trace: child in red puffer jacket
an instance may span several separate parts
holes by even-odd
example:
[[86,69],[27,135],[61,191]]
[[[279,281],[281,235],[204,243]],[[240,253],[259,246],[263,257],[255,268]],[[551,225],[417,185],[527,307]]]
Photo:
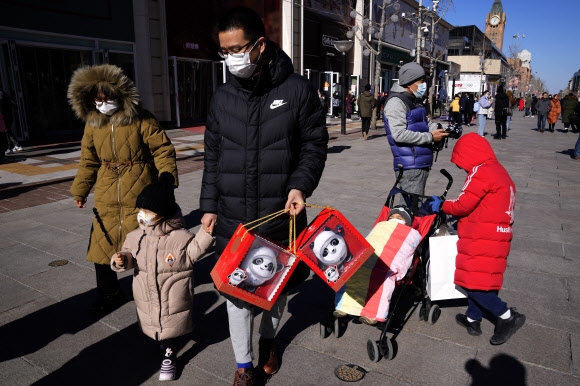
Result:
[[475,133],[469,133],[458,140],[452,152],[451,162],[467,172],[467,177],[458,199],[442,201],[438,196],[432,196],[431,208],[436,212],[441,210],[445,213],[459,217],[455,283],[467,290],[468,300],[468,308],[465,315],[459,313],[456,317],[457,323],[466,328],[469,335],[481,335],[480,323],[485,309],[498,318],[490,343],[497,346],[504,343],[525,323],[525,316],[508,307],[499,297],[498,293],[502,285],[512,238],[516,190],[515,185],[505,168],[499,163],[488,141]]

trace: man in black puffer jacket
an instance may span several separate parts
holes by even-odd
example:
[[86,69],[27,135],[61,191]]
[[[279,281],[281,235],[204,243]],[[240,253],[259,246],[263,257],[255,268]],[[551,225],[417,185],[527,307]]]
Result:
[[[200,201],[200,207],[203,213],[202,226],[208,228],[216,224],[216,256],[220,255],[239,224],[249,222],[283,209],[297,214],[297,233],[308,225],[303,203],[313,192],[320,180],[327,156],[328,135],[323,110],[315,88],[303,77],[295,74],[290,58],[274,43],[266,39],[263,23],[255,12],[246,8],[237,8],[230,11],[219,20],[217,28],[221,53],[233,78],[216,89],[206,123],[204,171]],[[226,295],[231,340],[238,365],[234,384],[253,384],[254,378],[252,361],[251,334],[253,311],[251,305]],[[286,296],[284,292],[270,311],[264,311],[260,331],[261,336],[258,368],[269,374],[275,373],[279,368],[273,339],[285,306]],[[259,233],[284,244],[288,244],[289,216],[283,215],[255,229]],[[308,278],[309,270],[300,262],[285,290]]]

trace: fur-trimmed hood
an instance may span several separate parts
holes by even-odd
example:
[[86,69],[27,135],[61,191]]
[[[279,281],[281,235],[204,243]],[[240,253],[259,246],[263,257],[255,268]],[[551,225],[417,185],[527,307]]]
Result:
[[[74,72],[69,85],[67,95],[70,104],[77,117],[92,126],[99,127],[109,124],[125,126],[131,124],[138,118],[141,112],[140,100],[137,89],[132,80],[127,77],[119,67],[108,64],[85,66],[78,69]],[[98,92],[102,92],[106,95],[118,99],[120,109],[110,116],[100,113],[93,103],[93,99]]]

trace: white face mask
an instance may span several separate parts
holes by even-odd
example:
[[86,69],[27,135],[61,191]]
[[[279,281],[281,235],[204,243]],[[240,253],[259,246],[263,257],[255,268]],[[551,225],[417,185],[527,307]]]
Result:
[[[251,77],[258,65],[251,63],[250,53],[254,48],[258,42],[257,40],[249,51],[239,54],[228,54],[226,58],[225,57],[225,62],[231,74],[239,78],[247,78]],[[261,58],[259,57],[257,61]]]
[[152,212],[146,212],[142,210],[140,210],[137,215],[137,220],[141,229],[145,229],[145,227],[151,227],[155,225],[159,222],[160,218],[158,215]]
[[419,83],[417,91],[416,91],[413,92],[414,96],[419,99],[423,97],[427,89],[427,84],[425,83]]
[[393,219],[389,219],[388,221],[396,222],[403,225],[406,225],[406,222],[403,220],[395,218],[391,218]]
[[110,116],[111,115],[116,111],[118,110],[118,101],[114,100],[110,102],[110,103],[105,101],[105,102],[98,103],[96,104],[96,108],[102,113]]

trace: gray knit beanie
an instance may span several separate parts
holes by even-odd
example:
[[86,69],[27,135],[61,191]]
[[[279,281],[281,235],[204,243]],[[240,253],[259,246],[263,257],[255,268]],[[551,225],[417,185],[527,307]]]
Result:
[[425,72],[421,65],[415,62],[410,62],[405,64],[400,68],[399,73],[399,84],[404,87],[413,83],[417,80],[426,77]]

